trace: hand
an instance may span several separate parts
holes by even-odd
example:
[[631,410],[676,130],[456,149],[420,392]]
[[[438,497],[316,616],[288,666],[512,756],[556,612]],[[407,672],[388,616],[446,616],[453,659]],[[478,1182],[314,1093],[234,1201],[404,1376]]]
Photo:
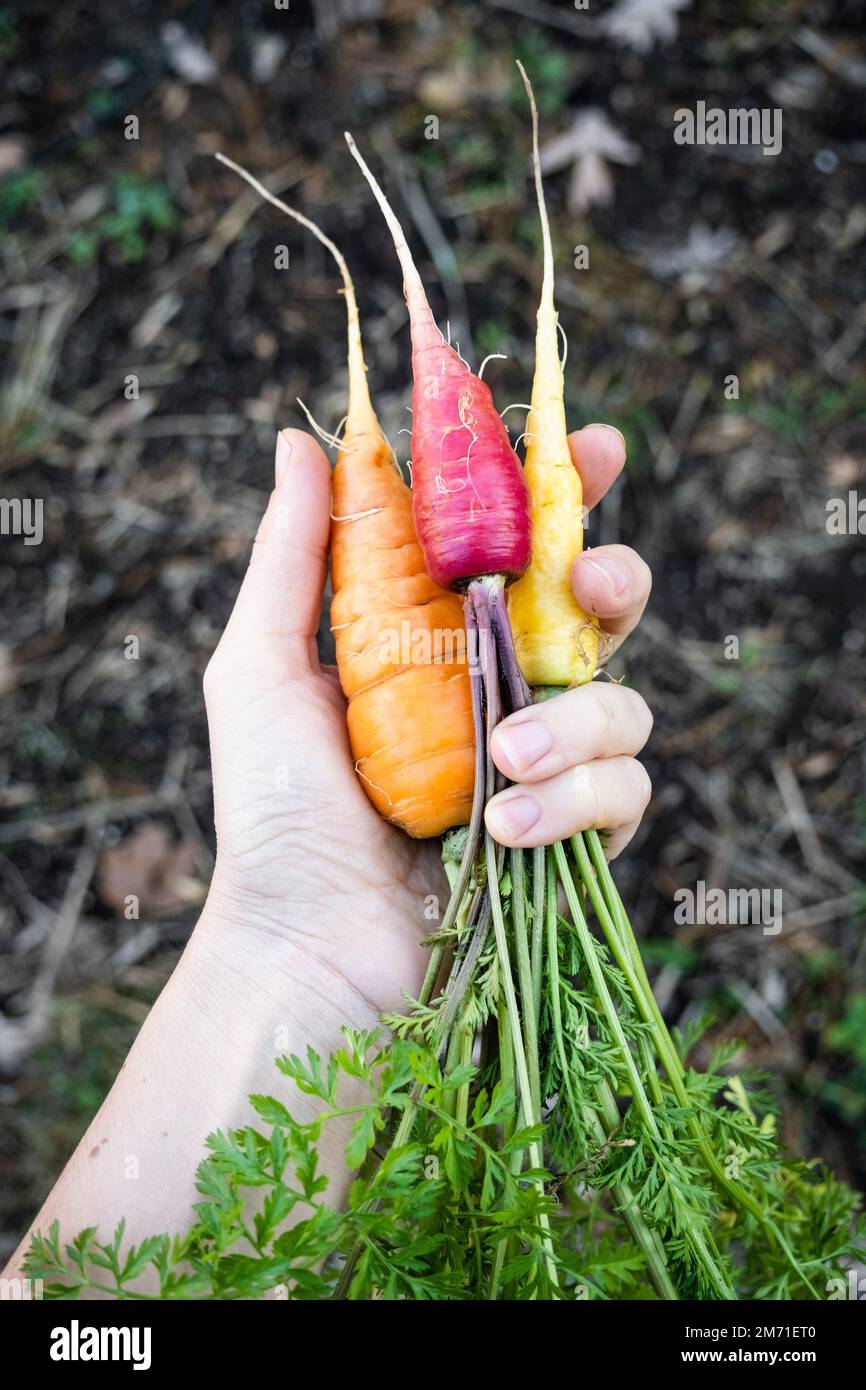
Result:
[[256,538],[250,564],[224,634],[206,670],[204,684],[212,750],[217,859],[207,910],[208,919],[225,921],[231,933],[259,930],[302,952],[297,968],[323,985],[349,983],[366,1007],[354,1010],[357,1018],[402,1006],[404,990],[416,988],[424,974],[425,955],[418,944],[436,925],[423,917],[425,896],[445,894],[446,884],[433,842],[414,842],[382,820],[371,805],[355,772],[346,730],[346,705],[335,670],[319,664],[316,641],[325,583],[330,525],[330,466],[317,442],[299,430],[284,430],[277,438],[274,488]]
[[[371,806],[354,771],[345,725],[345,703],[334,671],[321,667],[316,648],[329,534],[329,465],[317,443],[301,432],[287,429],[278,438],[275,484],[234,611],[204,678],[211,737],[218,853],[208,910],[232,929],[287,934],[300,950],[350,985],[376,1010],[400,1007],[403,991],[418,988],[426,960],[418,945],[436,924],[424,915],[425,897],[437,894],[443,907],[446,889],[436,843],[413,841],[383,821]],[[643,702],[629,690],[598,684],[564,694],[505,722],[493,746],[499,767],[528,783],[542,810],[536,828],[512,839],[491,805],[490,829],[506,843],[532,844],[561,837],[587,825],[612,826],[624,844],[647,800],[645,773],[624,754],[638,751],[649,731],[650,717]],[[575,566],[575,592],[583,605],[603,618],[615,642],[621,639],[638,618],[649,591],[648,569],[625,547],[606,547],[580,559]],[[601,497],[624,466],[625,452],[619,433],[604,426],[589,426],[570,437],[589,507]],[[507,733],[529,719],[551,733],[551,747],[528,771],[508,761]],[[575,794],[575,768],[587,766],[588,791],[582,806]],[[608,578],[603,565],[617,562],[622,570]],[[517,789],[501,794],[495,806],[522,793]]]
[[[551,843],[592,827],[609,831],[604,850],[609,860],[619,854],[634,834],[650,798],[651,786],[647,773],[635,757],[647,741],[652,727],[652,715],[643,697],[627,687],[596,680],[507,717],[492,734],[491,752],[498,769],[516,784],[495,796],[488,805],[486,819],[491,835],[508,846],[528,847]],[[608,638],[608,655],[618,647],[639,621],[649,597],[652,576],[647,565],[628,547],[613,544],[582,553],[573,566],[572,587],[581,608],[597,617]],[[606,493],[624,466],[625,450],[620,433],[605,426],[591,425],[569,436],[573,457],[583,482],[585,506],[591,509]]]
[[[330,511],[330,467],[317,444],[299,431],[285,431],[278,441],[275,485],[232,616],[205,676],[211,738],[218,852],[209,900],[178,966],[147,1019],[115,1084],[33,1224],[43,1232],[57,1219],[66,1238],[90,1224],[109,1234],[123,1215],[129,1239],[185,1227],[196,1194],[193,1175],[206,1133],[250,1122],[247,1094],[275,1090],[274,1056],[312,1046],[325,1055],[341,1044],[341,1026],[373,1027],[381,1010],[401,1007],[403,990],[418,990],[426,959],[419,942],[436,924],[423,916],[425,895],[445,896],[446,884],[435,843],[412,841],[378,817],[355,774],[346,734],[345,703],[334,672],[320,667],[315,641],[324,587]],[[649,729],[649,714],[632,692],[596,683],[509,718],[495,736],[494,756],[507,774],[521,777],[522,786],[497,798],[537,797],[542,817],[518,842],[537,843],[591,824],[617,826],[615,844],[624,842],[644,803],[637,765],[626,755],[639,749]],[[619,642],[636,622],[650,589],[647,568],[622,546],[594,550],[575,564],[575,593]],[[624,465],[624,448],[616,431],[591,425],[571,437],[589,506],[598,500]],[[328,1128],[320,1144],[321,1170],[331,1178],[331,1201],[343,1200],[350,1176],[342,1155],[349,1119]],[[551,747],[524,770],[507,749],[507,735],[532,718],[550,731]],[[293,1097],[293,1114],[314,1120],[320,1102],[302,1095]],[[8,1265],[7,1275],[19,1273],[29,1233]],[[129,1155],[141,1158],[140,1181],[128,1182]],[[583,769],[590,789],[581,805],[574,785]],[[607,560],[623,566],[610,585],[604,571]],[[491,803],[492,828],[507,840]]]

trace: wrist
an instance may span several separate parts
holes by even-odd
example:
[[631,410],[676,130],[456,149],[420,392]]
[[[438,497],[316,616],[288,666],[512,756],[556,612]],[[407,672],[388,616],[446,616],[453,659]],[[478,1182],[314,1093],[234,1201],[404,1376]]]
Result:
[[[341,1043],[341,1030],[346,1024],[363,1029],[378,1024],[379,1008],[316,950],[316,941],[296,928],[290,917],[275,912],[272,906],[227,891],[216,877],[181,963],[188,986],[211,1005],[221,997],[228,1019],[241,1014],[243,1035],[258,1031],[260,1043],[276,1057],[287,1051],[304,1050],[308,1043],[320,1050],[330,1050]],[[238,1018],[228,1024],[237,1037]]]
[[[429,956],[421,946],[432,920],[425,915],[426,894],[438,887],[435,872],[393,883],[383,878],[380,866],[369,862],[362,870],[331,853],[329,863],[281,864],[279,875],[270,872],[270,883],[280,882],[280,892],[262,890],[243,865],[219,855],[201,925],[243,969],[267,976],[272,964],[279,974],[290,968],[294,978],[308,981],[319,995],[342,1001],[342,1021],[372,1028],[382,1012],[402,1011],[407,993],[413,996],[421,986]],[[438,869],[444,889],[447,884],[432,847],[426,867]]]

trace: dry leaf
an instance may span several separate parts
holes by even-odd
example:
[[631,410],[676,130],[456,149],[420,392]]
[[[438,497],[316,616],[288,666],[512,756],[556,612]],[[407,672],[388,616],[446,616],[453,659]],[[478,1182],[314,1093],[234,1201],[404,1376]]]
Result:
[[553,173],[571,166],[567,203],[570,212],[582,213],[595,204],[607,206],[614,200],[614,180],[606,161],[627,165],[637,162],[640,151],[610,121],[605,112],[597,108],[586,108],[578,112],[569,130],[551,140],[539,151],[543,173]]
[[859,482],[862,472],[862,465],[860,460],[850,454],[844,453],[830,455],[826,462],[825,472],[828,483],[834,487],[845,488],[852,488]]
[[255,82],[260,85],[269,83],[276,75],[288,47],[287,41],[281,36],[274,34],[263,34],[253,38],[252,55],[252,75]]
[[661,279],[680,279],[690,292],[718,287],[721,271],[728,268],[733,254],[738,246],[738,239],[734,232],[726,228],[712,229],[701,223],[694,223],[684,241],[668,248],[646,248],[641,253],[641,260],[655,276]]
[[692,0],[617,0],[613,7],[602,16],[598,27],[615,42],[644,54],[649,52],[656,42],[671,42],[677,37],[679,21],[676,14],[689,6]]
[[173,911],[204,899],[205,886],[194,875],[197,853],[197,845],[188,839],[175,844],[167,830],[162,824],[147,822],[138,826],[120,845],[103,851],[98,868],[98,889],[101,900],[109,907],[122,914],[126,909],[130,898],[137,898],[139,913],[143,914]]
[[795,769],[799,777],[804,780],[815,780],[828,775],[838,768],[843,755],[835,750],[820,750],[795,763]]
[[174,21],[162,25],[160,33],[169,62],[179,76],[189,83],[196,84],[206,84],[215,80],[218,75],[217,65],[203,44],[197,39],[191,36],[184,26]]
[[24,161],[28,152],[25,140],[18,136],[7,136],[0,139],[0,176],[5,176],[20,168]]

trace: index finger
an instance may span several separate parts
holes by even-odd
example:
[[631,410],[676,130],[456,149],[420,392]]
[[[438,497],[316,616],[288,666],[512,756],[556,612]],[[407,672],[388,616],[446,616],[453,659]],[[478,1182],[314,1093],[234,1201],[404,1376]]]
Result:
[[573,460],[581,478],[584,504],[588,510],[594,507],[604,496],[623,469],[626,459],[626,448],[623,436],[615,427],[604,424],[593,423],[571,433],[568,438]]

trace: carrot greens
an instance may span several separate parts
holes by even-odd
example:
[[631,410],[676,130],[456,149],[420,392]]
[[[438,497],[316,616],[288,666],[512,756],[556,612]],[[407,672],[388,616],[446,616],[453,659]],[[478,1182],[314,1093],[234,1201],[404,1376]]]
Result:
[[[663,1297],[796,1299],[820,1296],[857,1253],[857,1197],[821,1167],[782,1160],[777,1151],[771,1112],[760,1093],[721,1071],[730,1063],[731,1047],[718,1049],[711,1071],[686,1073],[686,1103],[704,1119],[718,1151],[744,1154],[738,1178],[764,1209],[777,1213],[801,1262],[799,1274],[755,1222],[721,1206],[701,1171],[694,1144],[664,1134],[676,1122],[678,1106],[666,1087],[656,1113],[661,1137],[651,1143],[632,1108],[623,1116],[608,1086],[610,1035],[592,999],[563,983],[560,1001],[570,1084],[584,1115],[583,1137],[548,1121],[530,1128],[515,1121],[513,1092],[465,1053],[447,1070],[428,1047],[412,1038],[345,1029],[345,1046],[327,1060],[314,1053],[281,1058],[279,1095],[250,1097],[258,1123],[207,1138],[207,1154],[197,1171],[196,1221],[181,1236],[155,1235],[132,1246],[121,1224],[107,1242],[90,1227],[65,1245],[56,1224],[33,1240],[27,1259],[28,1276],[43,1279],[45,1298],[72,1298],[94,1291],[121,1299],[245,1299],[272,1295],[298,1301],[333,1299],[350,1256],[358,1251],[344,1294],[352,1299],[469,1300],[490,1298],[596,1300]],[[329,1203],[328,1180],[319,1171],[319,1145],[328,1127],[347,1118],[338,1093],[345,1078],[362,1084],[345,1147],[346,1164],[359,1174],[343,1207]],[[312,1123],[293,1118],[288,1086],[319,1098],[322,1114]],[[538,1144],[551,1155],[537,1174],[517,1171],[515,1155]],[[481,974],[470,1007],[495,1011],[495,993]],[[580,961],[580,947],[563,932],[558,954],[568,973]],[[388,1136],[412,1103],[412,1132],[385,1152]],[[601,969],[614,988],[616,975],[596,948]],[[577,1053],[586,1053],[582,1070],[571,1070]],[[574,1048],[586,1025],[590,1045]],[[636,1203],[653,1224],[636,1218]],[[551,1080],[564,1080],[554,1062]]]

